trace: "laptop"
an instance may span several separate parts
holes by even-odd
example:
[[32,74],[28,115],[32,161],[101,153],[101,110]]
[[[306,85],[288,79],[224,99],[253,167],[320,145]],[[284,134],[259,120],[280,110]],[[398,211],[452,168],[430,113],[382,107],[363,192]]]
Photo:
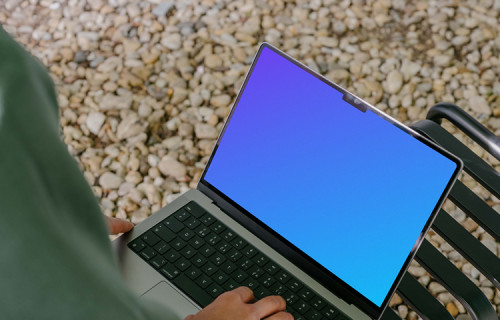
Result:
[[257,300],[275,294],[282,296],[295,319],[379,319],[463,166],[458,158],[404,125],[265,42],[260,46],[196,189],[187,192],[113,242],[124,279],[134,292],[164,304],[182,318],[203,308],[223,292],[243,285],[252,289]]

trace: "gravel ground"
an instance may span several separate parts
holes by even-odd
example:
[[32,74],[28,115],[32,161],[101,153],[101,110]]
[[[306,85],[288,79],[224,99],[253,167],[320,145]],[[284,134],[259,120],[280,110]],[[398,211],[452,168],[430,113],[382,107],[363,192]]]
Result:
[[[105,214],[140,222],[187,190],[195,187],[259,43],[268,41],[407,124],[423,119],[429,107],[437,102],[446,101],[458,104],[500,136],[500,61],[498,57],[500,49],[500,1],[413,1],[409,4],[402,0],[302,1],[160,1],[90,0],[51,1],[47,0],[0,0],[0,24],[48,67],[57,87],[64,141],[79,163]],[[496,305],[500,307],[500,292],[441,238],[432,232],[427,237],[475,282]],[[416,263],[409,270],[444,304],[451,314],[468,320],[464,307]],[[451,204],[444,206],[460,222],[496,254],[500,255],[500,247],[491,236]],[[417,315],[396,296],[390,305],[405,319],[418,319]],[[500,203],[465,175],[464,181],[499,211]],[[467,139],[461,138],[480,155],[499,169],[499,163]]]

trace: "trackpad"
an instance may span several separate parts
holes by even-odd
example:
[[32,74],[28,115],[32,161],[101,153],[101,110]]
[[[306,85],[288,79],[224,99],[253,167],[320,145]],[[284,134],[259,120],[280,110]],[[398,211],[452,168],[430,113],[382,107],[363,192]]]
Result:
[[167,306],[174,313],[183,319],[188,315],[197,313],[201,309],[195,305],[183,296],[174,288],[169,284],[163,281],[162,281],[145,293],[142,296],[160,303]]

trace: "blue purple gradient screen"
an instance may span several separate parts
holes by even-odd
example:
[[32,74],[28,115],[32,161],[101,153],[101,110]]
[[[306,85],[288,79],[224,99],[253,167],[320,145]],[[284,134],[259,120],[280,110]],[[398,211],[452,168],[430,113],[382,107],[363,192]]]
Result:
[[378,306],[382,303],[456,168],[455,163],[370,111],[363,113],[342,100],[342,94],[271,50],[264,47],[204,179]]

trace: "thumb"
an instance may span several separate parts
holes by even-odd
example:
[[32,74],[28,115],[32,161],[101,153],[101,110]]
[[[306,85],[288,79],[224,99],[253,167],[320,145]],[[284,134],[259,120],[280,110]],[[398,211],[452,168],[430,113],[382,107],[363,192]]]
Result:
[[110,217],[104,216],[106,217],[106,221],[108,226],[109,234],[115,235],[121,233],[126,232],[132,229],[134,226],[131,222],[117,218]]

